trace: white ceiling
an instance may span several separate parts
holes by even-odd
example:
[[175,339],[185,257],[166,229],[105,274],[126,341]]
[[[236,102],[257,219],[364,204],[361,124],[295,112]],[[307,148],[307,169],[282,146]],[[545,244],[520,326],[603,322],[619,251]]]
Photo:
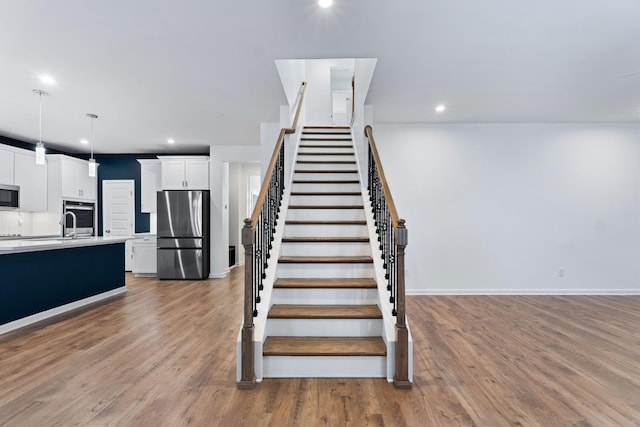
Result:
[[[287,102],[273,60],[316,58],[378,58],[367,101],[374,106],[375,122],[547,122],[640,121],[640,2],[636,0],[482,0],[335,0],[332,9],[318,9],[316,0],[266,0],[242,1],[114,0],[99,2],[83,0],[3,0],[0,4],[0,134],[33,142],[37,137],[38,98],[31,90],[40,86],[51,93],[44,101],[43,141],[71,150],[87,150],[77,142],[88,136],[90,125],[86,112],[99,114],[94,133],[97,153],[168,151],[167,137],[177,140],[175,151],[199,151],[211,144],[258,144],[260,122],[278,122],[279,105]],[[56,87],[44,87],[36,77],[46,72],[60,81]],[[449,107],[446,113],[438,116],[432,108],[442,101]]]

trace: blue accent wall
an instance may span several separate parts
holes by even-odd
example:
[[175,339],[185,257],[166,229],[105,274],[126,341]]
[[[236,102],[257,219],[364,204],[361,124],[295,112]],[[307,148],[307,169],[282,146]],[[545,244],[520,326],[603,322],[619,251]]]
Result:
[[102,225],[103,221],[102,212],[102,180],[135,180],[135,233],[150,232],[150,224],[149,213],[141,213],[141,174],[140,165],[136,159],[156,159],[156,154],[103,154],[101,155],[95,155],[96,161],[99,165],[98,170],[98,191],[97,195],[98,215],[98,234],[102,236]]

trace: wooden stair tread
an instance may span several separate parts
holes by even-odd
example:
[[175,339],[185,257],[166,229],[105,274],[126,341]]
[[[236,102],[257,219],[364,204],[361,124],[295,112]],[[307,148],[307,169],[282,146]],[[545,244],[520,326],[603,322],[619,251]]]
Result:
[[263,356],[386,356],[386,346],[381,337],[285,337],[271,336],[266,339],[263,345]]
[[364,243],[369,242],[369,237],[342,237],[344,236],[334,237],[315,236],[311,237],[284,237],[281,242],[290,243]]
[[283,256],[279,258],[279,263],[288,264],[307,264],[305,263],[314,264],[369,264],[373,263],[372,257],[368,256]]
[[363,305],[318,305],[296,304],[274,304],[269,311],[268,318],[291,319],[382,319],[382,313],[376,304]]
[[288,209],[364,209],[364,205],[290,205]]
[[286,220],[284,224],[291,225],[366,225],[366,220]]
[[308,170],[310,169],[301,170],[297,169],[296,171],[295,169],[295,173],[321,173],[319,174],[328,173],[338,173],[349,174],[353,174],[357,173],[357,170],[343,170],[339,169],[333,170]]
[[292,184],[358,184],[361,182],[358,180],[293,180]]
[[321,279],[315,278],[278,278],[274,284],[274,288],[294,288],[315,289],[319,288],[332,289],[348,288],[369,289],[377,287],[375,280],[372,278],[325,278]]
[[291,192],[291,196],[359,196],[363,194],[359,192],[339,192],[333,191],[321,192],[315,191],[317,192]]

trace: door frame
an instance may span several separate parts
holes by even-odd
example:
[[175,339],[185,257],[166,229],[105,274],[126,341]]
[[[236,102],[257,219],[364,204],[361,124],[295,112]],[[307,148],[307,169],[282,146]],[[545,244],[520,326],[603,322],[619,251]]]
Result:
[[101,205],[101,209],[100,214],[102,218],[102,228],[101,230],[102,236],[106,236],[105,231],[104,209],[105,207],[105,184],[122,184],[127,183],[131,185],[132,211],[131,210],[132,226],[132,235],[135,235],[135,215],[136,211],[135,204],[135,179],[116,179],[114,180],[102,180]]

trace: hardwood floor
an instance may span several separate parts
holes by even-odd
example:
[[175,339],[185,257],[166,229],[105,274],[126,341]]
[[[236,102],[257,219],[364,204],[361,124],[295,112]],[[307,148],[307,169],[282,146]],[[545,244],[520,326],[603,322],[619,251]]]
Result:
[[249,392],[235,388],[235,342],[241,320],[242,272],[236,268],[228,279],[197,282],[160,281],[128,277],[128,295],[52,324],[0,338],[0,426],[179,426],[183,425],[364,426],[640,426],[640,297],[519,297],[435,296],[409,297],[407,309],[414,342],[414,389],[409,391],[397,390],[383,379],[268,379]]

